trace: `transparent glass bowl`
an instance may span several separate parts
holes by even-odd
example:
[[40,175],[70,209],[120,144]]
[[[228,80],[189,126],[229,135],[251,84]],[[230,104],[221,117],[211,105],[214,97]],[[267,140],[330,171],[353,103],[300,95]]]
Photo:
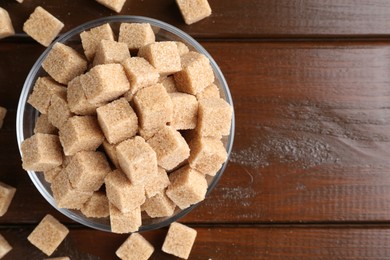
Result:
[[[233,105],[232,98],[227,84],[223,75],[215,61],[205,49],[200,44],[187,34],[180,30],[166,23],[154,19],[137,16],[112,16],[91,21],[79,26],[64,34],[45,50],[35,63],[27,77],[22,90],[18,105],[16,125],[17,137],[19,148],[23,140],[33,135],[33,131],[36,119],[39,114],[32,106],[27,103],[28,97],[32,91],[35,82],[38,77],[47,75],[41,65],[50,50],[55,42],[60,42],[72,47],[83,54],[83,51],[79,34],[84,31],[103,24],[109,23],[113,29],[115,34],[118,35],[119,27],[122,22],[135,23],[150,23],[156,35],[156,41],[164,41],[168,40],[181,41],[187,45],[190,49],[206,55],[210,60],[215,76],[215,84],[219,87],[221,95],[232,107]],[[79,223],[95,229],[111,232],[109,218],[87,218],[79,210],[71,210],[57,207],[50,188],[50,184],[45,181],[43,174],[32,171],[28,171],[29,176],[36,187],[45,199],[54,207],[66,216]],[[184,210],[176,209],[175,213],[170,217],[158,218],[150,218],[143,213],[143,224],[138,231],[144,231],[156,229],[168,225],[184,216],[196,207],[196,204]],[[207,175],[208,189],[206,196],[211,192],[221,177],[225,169],[227,162],[225,162],[217,174],[213,177]],[[231,151],[233,143],[235,126],[234,121],[234,111],[230,135],[222,138],[229,156]]]

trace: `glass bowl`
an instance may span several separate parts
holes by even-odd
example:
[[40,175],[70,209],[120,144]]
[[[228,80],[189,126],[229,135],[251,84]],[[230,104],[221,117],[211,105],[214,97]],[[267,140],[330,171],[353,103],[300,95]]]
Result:
[[[232,97],[225,79],[217,64],[207,51],[195,40],[187,34],[180,30],[166,23],[154,19],[137,16],[112,16],[91,21],[79,26],[64,34],[51,44],[42,54],[34,64],[25,81],[18,104],[16,126],[19,149],[23,140],[33,135],[33,131],[36,119],[40,113],[27,103],[28,97],[32,91],[35,82],[38,77],[47,75],[41,65],[43,61],[51,49],[54,43],[60,42],[72,47],[83,54],[83,51],[79,34],[84,31],[106,23],[110,24],[116,35],[118,35],[119,25],[124,22],[133,23],[150,23],[156,35],[156,41],[163,41],[168,40],[181,41],[187,45],[190,49],[206,55],[209,59],[215,75],[215,84],[219,87],[221,96],[233,107]],[[95,229],[111,232],[109,218],[91,218],[85,217],[79,210],[71,210],[57,207],[50,188],[50,184],[45,181],[43,174],[32,171],[27,172],[33,183],[42,195],[51,205],[66,216],[79,223]],[[197,203],[184,210],[176,209],[173,215],[169,217],[157,218],[149,218],[143,212],[142,219],[142,225],[138,231],[144,231],[156,229],[167,225],[183,217],[197,206]],[[218,172],[214,177],[207,176],[208,186],[207,196],[217,184],[225,169],[227,160]],[[233,144],[235,126],[234,121],[234,108],[233,110],[232,125],[230,135],[223,138],[223,140],[229,157]]]

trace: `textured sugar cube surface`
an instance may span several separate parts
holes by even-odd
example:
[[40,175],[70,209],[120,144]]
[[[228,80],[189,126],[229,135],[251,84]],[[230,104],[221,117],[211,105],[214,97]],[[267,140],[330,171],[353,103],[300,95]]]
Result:
[[38,225],[28,237],[27,239],[35,246],[48,256],[50,256],[65,238],[69,232],[67,228],[52,216],[48,214],[41,221]]
[[185,23],[189,25],[199,21],[211,15],[212,11],[210,6],[208,2],[208,0],[176,0],[176,2],[184,19]]
[[178,41],[175,41],[176,44],[179,52],[180,57],[181,56],[189,52],[189,49],[187,45],[182,42]]
[[80,75],[72,80],[68,83],[67,92],[67,98],[68,104],[70,111],[78,115],[91,115],[96,114],[96,109],[98,105],[91,104],[87,99],[81,84],[81,77],[84,75]]
[[145,193],[148,198],[152,197],[157,194],[163,192],[163,191],[170,183],[169,178],[166,171],[162,168],[158,166],[158,170],[157,174],[150,176],[145,182]]
[[196,97],[199,101],[200,99],[215,98],[220,98],[220,92],[218,86],[214,84],[211,84],[208,86],[200,92],[196,94]]
[[53,40],[57,36],[64,26],[64,24],[59,20],[43,8],[38,6],[23,25],[23,31],[25,32],[35,40],[44,46],[48,47]]
[[232,113],[232,107],[224,100],[220,98],[209,98],[200,100],[199,101],[198,118],[197,129],[198,133],[203,136],[207,136],[220,137],[223,135],[229,135],[231,127]]
[[2,182],[0,182],[0,216],[3,216],[7,211],[11,203],[13,198],[16,191],[16,188],[13,187]]
[[103,40],[109,40],[113,41],[114,39],[114,35],[111,26],[108,24],[103,24],[103,25],[96,27],[92,28],[91,30],[80,33],[80,36],[85,55],[86,56],[88,60],[93,60],[94,57],[99,44]]
[[124,4],[125,4],[126,0],[96,0],[97,2],[114,11],[118,13],[121,12],[122,9]]
[[3,38],[14,35],[15,33],[12,23],[12,22],[8,13],[6,10],[0,7],[0,39]]
[[141,211],[140,207],[138,207],[129,212],[125,213],[123,213],[117,208],[112,204],[110,202],[109,206],[110,214],[110,219],[111,231],[115,233],[120,233],[120,234],[138,231],[139,228],[142,224]]
[[67,102],[66,99],[66,94],[62,95],[54,94],[51,98],[50,104],[47,115],[50,123],[57,128],[61,128],[72,115]]
[[107,197],[104,193],[100,192],[94,192],[90,199],[87,200],[84,204],[81,209],[81,211],[86,217],[97,218],[101,218],[108,217],[109,215],[109,202]]
[[154,247],[141,235],[137,233],[132,233],[121,246],[117,249],[116,254],[120,259],[126,260],[130,259],[139,260],[148,260],[154,251]]
[[120,26],[119,36],[118,41],[121,42],[126,43],[130,50],[136,50],[148,44],[155,42],[155,35],[150,24],[148,23],[122,23]]
[[1,259],[12,250],[12,247],[5,238],[1,235],[0,236],[0,259]]
[[172,101],[173,105],[173,117],[171,122],[171,126],[177,130],[181,130],[194,129],[197,124],[198,102],[195,96],[188,94],[175,92],[177,93],[170,93],[169,95]]
[[117,168],[120,168],[119,163],[116,152],[116,145],[112,144],[111,144],[106,140],[104,140],[102,145],[105,152],[108,157],[113,165]]
[[7,109],[3,107],[0,107],[0,129],[2,128],[3,124],[7,111]]
[[55,167],[49,170],[43,172],[44,178],[48,183],[52,183],[55,177],[61,172],[63,168],[61,164],[60,166]]
[[34,134],[38,133],[49,134],[57,134],[58,131],[57,128],[50,123],[47,115],[43,114],[40,114],[35,123],[34,130]]
[[143,207],[146,212],[149,216],[153,218],[160,217],[166,217],[171,216],[174,212],[176,206],[175,203],[170,200],[166,195],[164,191],[163,191],[147,199],[143,205]]
[[196,238],[197,232],[196,230],[182,224],[176,222],[172,222],[170,226],[162,247],[162,251],[167,252],[165,253],[171,254],[184,259],[188,259],[189,256]]
[[165,88],[167,92],[167,93],[171,93],[178,92],[178,90],[177,90],[173,76],[167,76],[169,77],[164,77],[160,82]]
[[97,47],[93,63],[94,67],[96,65],[102,64],[117,63],[121,63],[125,60],[129,58],[130,58],[130,53],[126,44],[124,43],[118,42],[111,40],[101,40]]

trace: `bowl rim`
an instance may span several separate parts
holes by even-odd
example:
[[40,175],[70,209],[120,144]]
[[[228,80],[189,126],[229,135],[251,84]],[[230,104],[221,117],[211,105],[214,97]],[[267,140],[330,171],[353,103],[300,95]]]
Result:
[[[197,51],[207,56],[214,71],[215,75],[218,79],[221,85],[221,89],[224,93],[226,101],[232,106],[232,119],[230,133],[228,137],[226,146],[228,155],[227,159],[212,180],[206,192],[206,198],[219,181],[228,163],[233,146],[235,129],[235,115],[232,97],[227,83],[218,65],[209,53],[196,40],[186,33],[174,26],[159,20],[143,16],[123,15],[118,15],[99,18],[82,24],[70,30],[59,37],[49,45],[36,61],[28,74],[23,86],[20,96],[17,109],[16,126],[17,141],[20,155],[22,156],[21,149],[21,144],[24,140],[24,130],[23,125],[24,117],[24,113],[27,103],[28,94],[33,86],[33,81],[35,76],[41,68],[41,64],[46,57],[53,46],[58,42],[62,43],[68,40],[72,37],[84,31],[103,24],[108,23],[135,22],[133,23],[149,23],[153,26],[163,29],[175,35],[191,44]],[[44,198],[48,202],[57,210],[74,221],[91,228],[112,233],[110,226],[107,230],[107,225],[95,222],[93,223],[87,221],[71,210],[57,207],[52,195],[48,193],[46,189],[38,178],[35,171],[27,171],[30,178],[35,186]],[[193,210],[201,201],[175,214],[160,222],[147,225],[142,225],[137,232],[152,230],[166,226],[175,221],[183,217]]]

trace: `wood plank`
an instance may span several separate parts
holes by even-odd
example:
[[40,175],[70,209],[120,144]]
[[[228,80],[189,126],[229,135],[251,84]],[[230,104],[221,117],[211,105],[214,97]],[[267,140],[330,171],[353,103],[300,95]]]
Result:
[[[120,15],[138,15],[152,17],[174,25],[199,38],[272,38],[289,37],[293,38],[308,37],[330,37],[337,36],[350,37],[363,36],[376,37],[381,36],[386,37],[390,32],[390,2],[385,0],[345,0],[341,2],[337,0],[330,0],[326,1],[316,0],[302,1],[298,0],[278,1],[256,0],[234,1],[214,0],[209,2],[214,12],[211,17],[190,26],[185,25],[174,0],[135,0],[127,1]],[[87,0],[80,0],[76,2],[71,0],[51,1],[30,0],[20,4],[12,0],[4,0],[0,5],[9,11],[17,32],[22,32],[22,25],[37,5],[42,6],[65,23],[64,32],[87,21],[117,14],[93,1]]]
[[[189,259],[344,259],[366,260],[371,259],[388,259],[390,252],[390,229],[386,227],[300,227],[251,227],[237,228],[223,227],[195,227],[198,233]],[[127,237],[127,235],[120,235],[85,229],[71,229],[69,234],[52,256],[68,256],[72,259],[86,259],[97,260],[114,259],[116,250]],[[4,259],[24,259],[27,254],[31,260],[46,258],[44,254],[30,244],[26,238],[34,227],[21,228],[2,228],[0,232],[14,248]],[[161,247],[167,231],[167,228],[141,234],[155,247],[155,252],[150,259],[177,259],[161,251]]]

